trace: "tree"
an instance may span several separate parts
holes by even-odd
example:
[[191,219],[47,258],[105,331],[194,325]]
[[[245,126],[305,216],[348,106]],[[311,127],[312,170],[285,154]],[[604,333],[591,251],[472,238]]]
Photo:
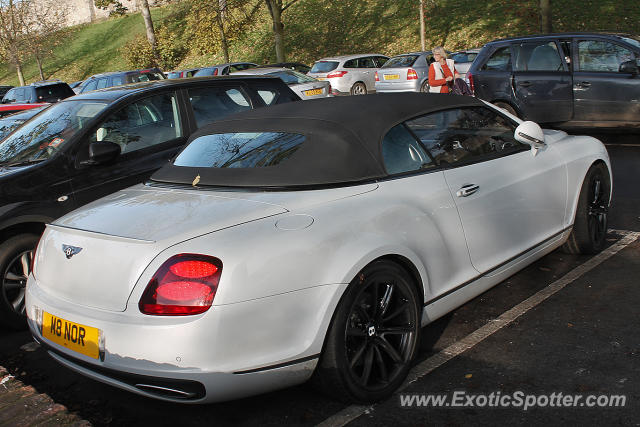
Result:
[[20,85],[23,86],[25,82],[22,70],[22,50],[24,38],[22,31],[23,17],[26,13],[28,9],[28,1],[0,0],[0,49],[3,53],[5,57],[16,69]]
[[157,66],[159,61],[159,56],[157,50],[157,45],[155,33],[153,23],[151,16],[149,7],[148,0],[139,0],[140,2],[141,13],[144,20],[146,31],[147,40],[148,40],[152,48],[153,56],[156,61]]
[[544,33],[552,33],[552,14],[550,0],[540,0],[540,15],[541,31]]
[[424,4],[424,0],[420,0],[420,29],[421,47],[422,51],[426,51],[425,31],[424,12],[425,8]]
[[225,30],[224,22],[227,17],[227,0],[218,0],[217,3],[216,17],[216,21],[220,35],[221,45],[223,52],[225,62],[229,63],[229,47],[227,38]]
[[61,3],[52,0],[46,1],[21,0],[23,2],[29,1],[29,5],[28,12],[22,16],[23,21],[21,25],[24,39],[24,50],[35,58],[41,79],[45,81],[45,76],[43,70],[43,61],[45,57],[53,54],[53,48],[63,42],[64,39],[63,34],[68,11]]
[[276,62],[284,62],[285,60],[283,39],[284,33],[284,26],[282,22],[282,15],[286,9],[298,1],[299,0],[290,0],[288,4],[283,4],[283,0],[265,0],[265,2],[272,18],[276,55]]

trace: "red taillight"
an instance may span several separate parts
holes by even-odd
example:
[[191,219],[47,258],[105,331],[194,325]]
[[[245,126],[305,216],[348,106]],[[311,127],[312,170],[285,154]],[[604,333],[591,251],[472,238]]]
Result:
[[335,71],[330,73],[325,77],[330,78],[336,78],[343,77],[346,73],[347,75],[347,71]]
[[411,68],[409,68],[407,72],[407,80],[417,80],[418,78],[417,74],[415,70]]
[[222,263],[219,259],[209,256],[193,254],[181,254],[172,257],[161,266],[149,282],[139,302],[139,308],[142,313],[152,315],[190,315],[203,313],[209,309],[215,296],[222,269]]
[[327,94],[331,94],[332,92],[332,88],[330,84],[328,85]]
[[375,73],[375,81],[378,82],[380,81],[379,78],[377,70]]
[[218,74],[218,70],[219,69],[215,68],[213,74],[213,76],[217,76]]
[[473,78],[472,74],[468,72],[466,75],[466,76],[468,80],[471,92],[475,95],[475,90]]

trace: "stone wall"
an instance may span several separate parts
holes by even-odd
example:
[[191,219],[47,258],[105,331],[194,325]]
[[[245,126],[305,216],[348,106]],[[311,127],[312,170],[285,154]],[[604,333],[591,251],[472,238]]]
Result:
[[[67,21],[67,26],[71,26],[90,22],[97,19],[103,19],[109,17],[109,10],[102,10],[95,7],[93,0],[56,0],[61,9],[66,9]],[[120,0],[124,7],[128,8],[128,12],[134,12],[139,10],[138,1],[136,0]],[[164,1],[160,0],[149,0],[149,5],[151,6],[158,5]],[[38,1],[47,1],[45,0],[35,0]]]

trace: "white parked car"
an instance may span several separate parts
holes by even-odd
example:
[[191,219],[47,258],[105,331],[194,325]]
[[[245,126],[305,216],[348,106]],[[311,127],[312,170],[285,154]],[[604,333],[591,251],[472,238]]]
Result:
[[323,58],[315,62],[307,75],[320,80],[328,80],[331,85],[333,95],[363,95],[375,92],[375,72],[390,58],[380,54],[357,54]]
[[543,130],[533,122],[524,122],[473,97],[417,93],[323,99],[305,103],[290,103],[229,116],[199,130],[173,162],[155,173],[149,182],[123,190],[81,208],[48,225],[37,247],[33,272],[27,281],[26,302],[31,332],[58,362],[86,376],[142,395],[175,402],[207,402],[227,400],[297,384],[312,377],[335,398],[368,403],[388,396],[403,382],[416,353],[421,328],[562,245],[572,252],[593,253],[604,247],[611,187],[610,165],[606,149],[596,138]]
[[288,68],[276,67],[259,67],[241,71],[233,72],[232,75],[268,75],[278,77],[294,91],[301,99],[305,100],[321,98],[330,96],[331,90],[331,84],[327,81],[321,81],[297,71]]

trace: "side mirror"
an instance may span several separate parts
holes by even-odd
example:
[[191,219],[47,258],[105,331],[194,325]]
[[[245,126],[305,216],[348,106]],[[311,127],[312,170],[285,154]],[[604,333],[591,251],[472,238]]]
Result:
[[619,72],[624,73],[628,73],[634,75],[634,76],[639,74],[639,68],[637,64],[634,60],[629,60],[631,61],[626,61],[621,64],[619,68]]
[[91,142],[89,148],[89,159],[80,163],[83,165],[92,165],[106,163],[111,161],[115,159],[120,154],[121,150],[120,146],[112,142],[107,141]]
[[524,121],[515,129],[514,136],[517,141],[530,145],[534,148],[537,148],[545,145],[545,139],[543,131],[541,127],[537,123],[530,121]]

